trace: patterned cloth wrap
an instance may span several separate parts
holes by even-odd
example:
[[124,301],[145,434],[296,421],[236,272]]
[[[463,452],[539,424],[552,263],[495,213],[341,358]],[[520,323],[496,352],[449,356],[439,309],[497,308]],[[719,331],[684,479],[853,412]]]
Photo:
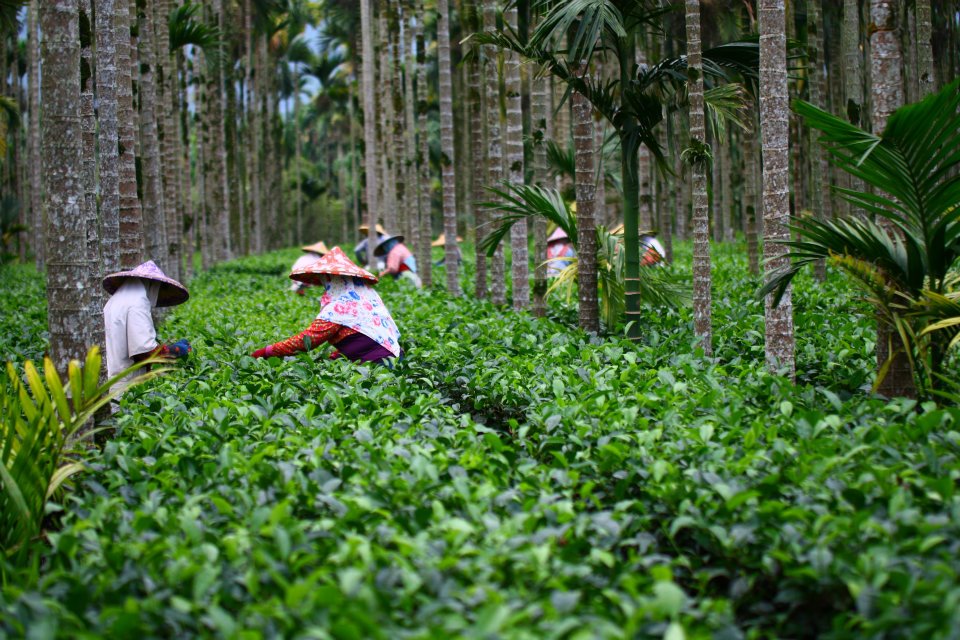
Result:
[[323,278],[325,290],[321,303],[322,308],[316,319],[335,323],[354,330],[368,337],[386,349],[396,357],[400,355],[399,331],[392,317],[379,296],[363,279],[329,275]]
[[554,242],[549,244],[547,249],[548,267],[548,277],[557,277],[562,271],[573,263],[572,259],[576,257],[576,251],[571,243],[565,242]]

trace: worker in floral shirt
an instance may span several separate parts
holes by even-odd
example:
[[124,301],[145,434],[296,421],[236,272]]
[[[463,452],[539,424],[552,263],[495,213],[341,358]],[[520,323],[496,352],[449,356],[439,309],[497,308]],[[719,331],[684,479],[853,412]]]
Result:
[[381,278],[389,274],[395,279],[402,279],[411,283],[417,288],[422,288],[422,282],[417,273],[417,262],[415,257],[404,243],[404,235],[394,235],[382,239],[376,248],[375,255],[386,257],[386,267],[378,274]]
[[378,281],[375,276],[354,265],[339,247],[335,247],[321,259],[301,269],[295,270],[289,277],[294,280],[324,287],[325,291],[321,301],[321,311],[308,329],[290,338],[255,351],[251,356],[255,358],[288,356],[313,349],[325,343],[333,344],[337,349],[330,358],[345,357],[351,360],[386,364],[390,358],[402,357],[397,326],[379,296],[371,287]]

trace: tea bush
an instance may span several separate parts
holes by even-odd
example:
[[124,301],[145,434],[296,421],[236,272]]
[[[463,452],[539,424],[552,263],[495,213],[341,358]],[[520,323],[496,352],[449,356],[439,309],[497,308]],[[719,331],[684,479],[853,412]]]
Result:
[[751,297],[756,285],[735,250],[715,255],[716,359],[704,359],[694,347],[690,313],[648,311],[642,344],[588,336],[572,328],[570,310],[555,302],[549,321],[498,309],[485,302],[416,292],[389,281],[378,286],[400,326],[407,355],[393,370],[325,359],[323,350],[289,359],[252,360],[250,351],[302,329],[316,313],[316,299],[291,295],[282,276],[297,253],[282,252],[219,266],[191,283],[191,301],[169,314],[161,333],[191,339],[195,353],[180,371],[127,393],[114,438],[62,506],[62,525],[36,550],[44,568],[36,584],[8,583],[0,591],[0,633],[41,637],[177,636],[363,638],[447,637],[580,638],[953,637],[959,627],[960,411],[868,396],[873,369],[870,318],[838,281],[796,283],[799,387],[766,373],[763,363],[762,304]]

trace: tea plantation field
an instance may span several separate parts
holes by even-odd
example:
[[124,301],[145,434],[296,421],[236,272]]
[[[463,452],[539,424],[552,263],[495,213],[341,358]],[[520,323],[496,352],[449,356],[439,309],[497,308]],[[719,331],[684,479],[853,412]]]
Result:
[[[558,302],[543,321],[475,301],[381,284],[379,290],[399,323],[407,356],[394,370],[328,360],[324,350],[289,359],[253,360],[249,352],[303,328],[316,313],[316,301],[289,294],[284,275],[297,253],[283,252],[219,266],[192,281],[190,302],[170,313],[160,331],[163,337],[191,339],[195,352],[177,371],[127,393],[115,435],[52,511],[36,566],[9,576],[0,589],[0,636],[42,638],[545,638],[959,638],[960,622],[960,409],[871,397],[874,329],[868,313],[834,275],[823,285],[797,280],[798,386],[765,372],[761,308],[741,251],[721,248],[715,258],[715,359],[705,359],[693,346],[691,312],[648,311],[641,345],[588,336],[574,328],[575,313]],[[43,284],[30,269],[8,268],[0,279],[0,348],[17,361],[43,354]]]

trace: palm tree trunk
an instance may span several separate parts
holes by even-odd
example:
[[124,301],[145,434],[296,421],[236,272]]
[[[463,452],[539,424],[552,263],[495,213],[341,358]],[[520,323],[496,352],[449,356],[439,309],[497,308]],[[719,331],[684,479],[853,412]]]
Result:
[[[576,188],[578,239],[578,277],[579,325],[585,331],[593,333],[599,332],[599,312],[597,284],[597,255],[595,210],[596,206],[596,188],[594,158],[594,126],[590,102],[581,93],[575,92],[571,94],[574,119],[575,178]],[[580,68],[584,74],[588,72],[584,64]]]
[[[760,56],[760,113],[763,166],[763,206],[766,264],[766,277],[768,281],[774,271],[789,264],[786,247],[781,243],[789,238],[789,106],[786,60],[786,17],[783,3],[779,0],[760,0],[759,9]],[[773,373],[785,369],[790,378],[795,377],[792,290],[789,286],[777,307],[772,305],[772,296],[768,296],[765,305],[765,351],[768,366]]]
[[915,0],[916,39],[916,58],[919,83],[919,98],[921,99],[934,91],[935,87],[935,77],[933,59],[932,36],[932,23],[931,4],[930,0]]
[[96,191],[96,120],[94,100],[93,51],[93,27],[91,0],[80,0],[80,34],[81,48],[80,71],[80,124],[82,140],[82,159],[81,172],[84,194],[81,207],[85,230],[85,258],[88,266],[85,289],[87,310],[86,328],[88,332],[86,338],[90,344],[104,345],[102,317],[102,265]]
[[417,55],[417,106],[418,122],[417,127],[419,136],[418,145],[418,161],[419,169],[417,190],[419,219],[417,226],[419,238],[418,269],[425,288],[432,288],[432,206],[430,190],[431,186],[431,176],[428,133],[428,102],[426,52],[424,28],[424,21],[426,14],[424,7],[424,0],[417,0],[417,15],[421,16],[416,20],[415,32]]
[[[872,126],[875,134],[882,134],[885,129],[889,116],[903,104],[902,55],[898,38],[897,7],[895,0],[870,0],[871,21],[875,28],[870,37],[872,94]],[[899,338],[889,325],[881,320],[878,324],[877,349],[877,360],[878,370],[889,364],[888,372],[876,388],[880,393],[889,397],[901,396],[916,397],[916,390],[909,361]],[[884,219],[884,226],[888,234],[897,234],[894,226]]]
[[146,0],[138,17],[139,31],[139,43],[141,107],[141,133],[143,177],[143,209],[146,251],[149,257],[167,271],[170,267],[168,263],[164,198],[161,168],[161,158],[157,117],[156,55],[154,34],[153,5],[156,0]]
[[393,125],[395,117],[392,96],[392,83],[390,45],[390,34],[387,18],[388,0],[384,0],[381,5],[378,21],[378,71],[379,75],[378,94],[378,112],[380,116],[380,125],[378,133],[380,138],[381,180],[380,184],[383,204],[382,211],[382,218],[385,228],[392,234],[397,232],[396,212],[397,208],[397,193],[395,163],[395,147],[393,143]]
[[40,61],[40,42],[38,28],[38,18],[39,4],[38,0],[31,0],[28,10],[28,36],[27,40],[29,67],[29,142],[31,163],[30,168],[30,191],[33,235],[32,242],[37,270],[43,269],[45,261],[44,240],[45,225],[43,195],[43,169],[41,143],[41,111],[40,100],[41,90]]
[[406,159],[404,129],[405,111],[403,97],[403,51],[399,17],[399,8],[400,0],[390,0],[388,7],[388,36],[390,52],[390,66],[386,71],[390,79],[390,92],[388,96],[391,131],[391,154],[392,158],[395,196],[395,206],[393,216],[395,228],[401,232],[405,231],[408,209],[405,179],[406,175]]
[[[485,166],[484,105],[483,84],[481,80],[481,51],[467,60],[468,69],[467,86],[470,115],[470,133],[472,161],[474,165]],[[488,290],[488,274],[486,253],[481,248],[481,243],[486,234],[485,224],[487,216],[484,208],[476,205],[485,199],[484,182],[479,172],[472,172],[472,198],[474,206],[475,244],[475,296],[479,299],[486,298]],[[483,28],[478,5],[476,0],[468,0],[464,9],[470,32],[478,32]]]
[[50,356],[58,371],[65,373],[70,359],[81,359],[85,354],[85,344],[89,335],[87,308],[87,279],[92,266],[88,262],[85,243],[86,231],[82,210],[84,195],[82,168],[82,139],[80,125],[80,46],[78,4],[75,0],[45,0],[39,8],[39,24],[42,35],[42,93],[44,100],[42,154],[42,172],[46,213],[45,248]]
[[120,197],[118,119],[118,48],[117,25],[120,21],[115,14],[126,9],[123,0],[117,5],[116,0],[97,0],[96,40],[97,44],[96,83],[99,100],[98,120],[99,124],[99,170],[101,201],[100,214],[101,218],[100,231],[104,270],[108,273],[117,272],[120,267],[119,231]]
[[[497,58],[500,54],[498,50],[492,47],[486,48],[488,64],[485,74],[486,86],[485,97],[486,101],[487,165],[487,186],[498,187],[503,180],[503,155],[500,106],[500,87]],[[504,305],[506,301],[505,270],[504,250],[501,243],[497,248],[490,261],[491,291],[491,300],[496,305]],[[483,22],[485,31],[493,31],[496,27],[496,0],[484,0],[483,11]],[[490,202],[496,202],[497,198],[491,196]]]
[[168,257],[168,275],[174,278],[180,278],[181,248],[179,210],[177,146],[178,135],[177,126],[173,111],[175,68],[169,46],[169,18],[171,11],[171,0],[158,0],[155,4],[155,42],[157,61],[158,124],[160,125],[160,145],[163,165],[162,176],[165,227],[167,231],[165,251]]
[[[547,167],[546,143],[549,138],[548,131],[548,122],[552,121],[549,106],[549,80],[545,78],[537,78],[537,74],[532,69],[529,75],[531,85],[532,137],[533,143],[534,183],[538,186],[546,187],[548,178]],[[534,249],[534,260],[533,315],[543,318],[546,314],[546,294],[548,286],[546,261],[547,229],[546,220],[541,216],[534,216],[533,221]],[[531,32],[536,28],[531,24]]]
[[446,236],[445,251],[445,267],[448,293],[458,298],[461,294],[458,258],[456,184],[454,156],[454,133],[450,46],[450,25],[448,0],[438,0],[438,48],[441,154],[444,232]]
[[404,43],[405,64],[404,85],[404,153],[405,180],[405,204],[403,232],[412,244],[411,251],[417,256],[422,254],[419,226],[419,208],[416,157],[416,130],[414,76],[416,67],[415,48],[415,31],[413,23],[416,19],[412,0],[404,0],[402,7],[405,24],[405,34],[408,38]]
[[[824,109],[822,62],[819,55],[822,50],[822,22],[820,18],[819,0],[807,0],[807,21],[808,85],[810,102],[819,108]],[[816,139],[818,135],[811,129],[809,135],[809,162],[811,183],[812,201],[815,216],[823,221],[829,219],[827,209],[829,202],[824,193],[824,184],[826,157]],[[818,281],[824,281],[826,276],[824,261],[820,260],[815,263],[815,276]]]
[[365,160],[368,237],[368,264],[375,264],[373,252],[376,246],[376,224],[378,215],[377,186],[377,157],[375,121],[376,115],[374,73],[375,69],[373,23],[371,12],[370,0],[360,0],[361,6],[362,71],[364,128]]
[[251,149],[247,154],[248,165],[247,172],[250,191],[251,226],[252,226],[250,248],[254,254],[262,254],[264,247],[264,236],[261,191],[261,156],[262,144],[259,111],[259,88],[260,80],[254,74],[259,59],[258,50],[263,45],[259,33],[254,31],[252,5],[251,0],[245,0],[245,32],[249,34],[248,43],[247,78],[248,104],[246,109],[248,134],[251,140]]
[[133,39],[131,33],[131,16],[129,3],[125,0],[116,0],[115,26],[117,59],[117,92],[119,179],[119,268],[131,269],[142,263],[145,251],[143,224],[143,213],[140,198],[136,162],[138,131],[133,89],[134,56]]
[[[693,276],[694,280],[694,330],[706,355],[712,355],[711,288],[712,283],[709,238],[709,212],[706,187],[706,163],[694,162],[691,168],[693,196],[694,252]],[[702,145],[705,151],[710,150],[705,135],[705,121],[701,53],[699,0],[686,0],[686,20],[688,67],[693,80],[687,83],[690,106],[690,135],[692,143]]]
[[[508,169],[508,181],[519,185],[525,183],[523,139],[523,117],[521,99],[520,59],[516,53],[507,51],[504,66],[506,101],[506,119],[507,125],[505,143],[506,160]],[[526,218],[521,218],[511,228],[511,236],[513,304],[515,310],[526,310],[530,305],[529,283],[528,228]],[[516,5],[511,3],[504,11],[504,20],[506,28],[516,31],[518,20]],[[590,159],[592,172],[593,154],[593,130],[591,125],[589,143],[591,147]]]
[[[743,209],[745,218],[745,233],[746,239],[749,271],[754,276],[759,275],[759,255],[757,221],[757,153],[755,139],[756,130],[760,128],[755,126],[754,131],[747,131],[743,137],[742,149],[744,156]],[[752,123],[756,126],[756,118],[752,117]]]

